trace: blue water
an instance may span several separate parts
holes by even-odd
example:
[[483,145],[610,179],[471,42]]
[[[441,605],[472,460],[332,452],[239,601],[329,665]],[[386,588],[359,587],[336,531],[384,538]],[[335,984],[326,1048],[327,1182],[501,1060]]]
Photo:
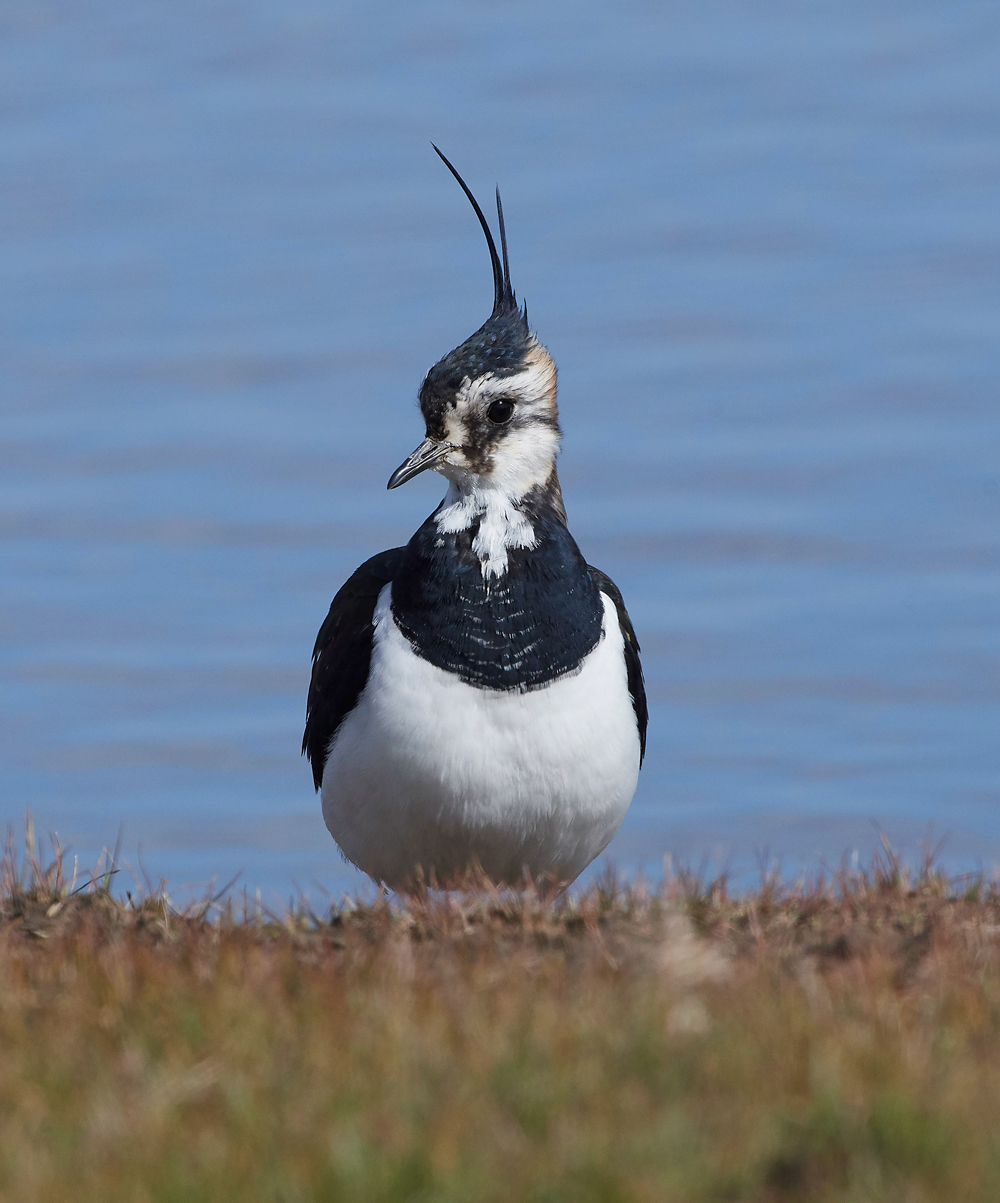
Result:
[[877,842],[873,820],[914,855],[930,832],[953,868],[1000,863],[1000,356],[1000,13],[992,2],[708,0],[680,3],[233,3],[10,2],[0,22],[0,818],[19,824],[27,806],[87,863],[123,827],[123,855],[179,886],[237,872],[263,892],[353,888],[361,880],[338,860],[298,751],[312,639],[335,590],[362,558],[405,540],[442,493],[430,474],[389,495],[384,480],[422,435],[413,398],[426,367],[471,332],[490,310],[489,265],[473,215],[428,145],[438,141],[485,199],[498,179],[504,191],[515,284],[559,366],[565,446],[560,469],[573,531],[586,555],[620,583],[642,642],[651,707],[649,754],[629,819],[609,851],[623,868],[656,867],[664,853],[744,871],[760,855],[811,869]]

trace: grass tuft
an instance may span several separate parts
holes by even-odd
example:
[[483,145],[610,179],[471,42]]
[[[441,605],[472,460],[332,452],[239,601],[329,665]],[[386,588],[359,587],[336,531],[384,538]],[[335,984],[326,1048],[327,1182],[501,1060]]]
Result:
[[0,1201],[125,1200],[136,1203],[353,1201],[659,1203],[993,1200],[1000,1190],[1000,890],[984,878],[950,879],[930,859],[911,873],[887,844],[869,866],[790,885],[772,871],[749,893],[688,873],[671,873],[657,889],[607,874],[582,892],[496,891],[480,880],[464,890],[409,899],[341,900],[319,915],[304,900],[279,913],[224,890],[178,907],[162,885],[125,889],[116,851],[106,853],[92,873],[69,867],[57,844],[44,856],[30,824],[20,853],[9,834],[0,874]]

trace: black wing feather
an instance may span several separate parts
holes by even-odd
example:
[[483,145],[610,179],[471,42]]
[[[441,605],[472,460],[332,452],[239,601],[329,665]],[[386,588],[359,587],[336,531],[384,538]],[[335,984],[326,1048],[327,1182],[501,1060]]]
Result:
[[378,595],[399,569],[406,549],[395,548],[376,555],[359,567],[337,593],[317,637],[313,653],[313,668],[307,703],[307,715],[302,750],[311,763],[315,787],[319,791],[331,743],[345,717],[354,707],[368,679],[373,639],[373,617]]
[[628,686],[636,717],[640,741],[640,765],[645,755],[648,712],[642,670],[639,655],[640,647],[619,589],[606,574],[592,566],[587,566],[598,589],[614,601],[623,637]]

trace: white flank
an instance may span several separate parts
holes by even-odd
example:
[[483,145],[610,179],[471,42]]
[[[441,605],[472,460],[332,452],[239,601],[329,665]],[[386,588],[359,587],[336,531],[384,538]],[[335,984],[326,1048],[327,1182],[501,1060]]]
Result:
[[477,861],[493,880],[517,883],[525,873],[571,881],[603,850],[619,827],[633,795],[639,770],[639,736],[627,682],[622,638],[614,605],[604,596],[604,636],[577,671],[529,693],[478,689],[417,656],[390,616],[390,585],[382,590],[375,613],[376,628],[369,682],[333,741],[322,784],[323,813],[327,826],[347,858],[375,878],[399,889],[414,883],[417,869],[444,882]]

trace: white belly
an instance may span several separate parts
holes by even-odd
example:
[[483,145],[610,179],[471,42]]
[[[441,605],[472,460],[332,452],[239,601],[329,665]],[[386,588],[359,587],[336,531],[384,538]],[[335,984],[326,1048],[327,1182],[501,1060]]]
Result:
[[375,612],[375,637],[368,683],[334,739],[322,781],[323,814],[328,828],[347,858],[379,881],[397,889],[434,878],[443,885],[477,862],[494,881],[516,883],[525,875],[571,881],[603,850],[619,827],[635,791],[641,754],[636,720],[628,688],[622,637],[613,603],[604,595],[604,635],[577,672],[526,694],[478,689],[416,655],[390,615],[390,584],[381,592]]

